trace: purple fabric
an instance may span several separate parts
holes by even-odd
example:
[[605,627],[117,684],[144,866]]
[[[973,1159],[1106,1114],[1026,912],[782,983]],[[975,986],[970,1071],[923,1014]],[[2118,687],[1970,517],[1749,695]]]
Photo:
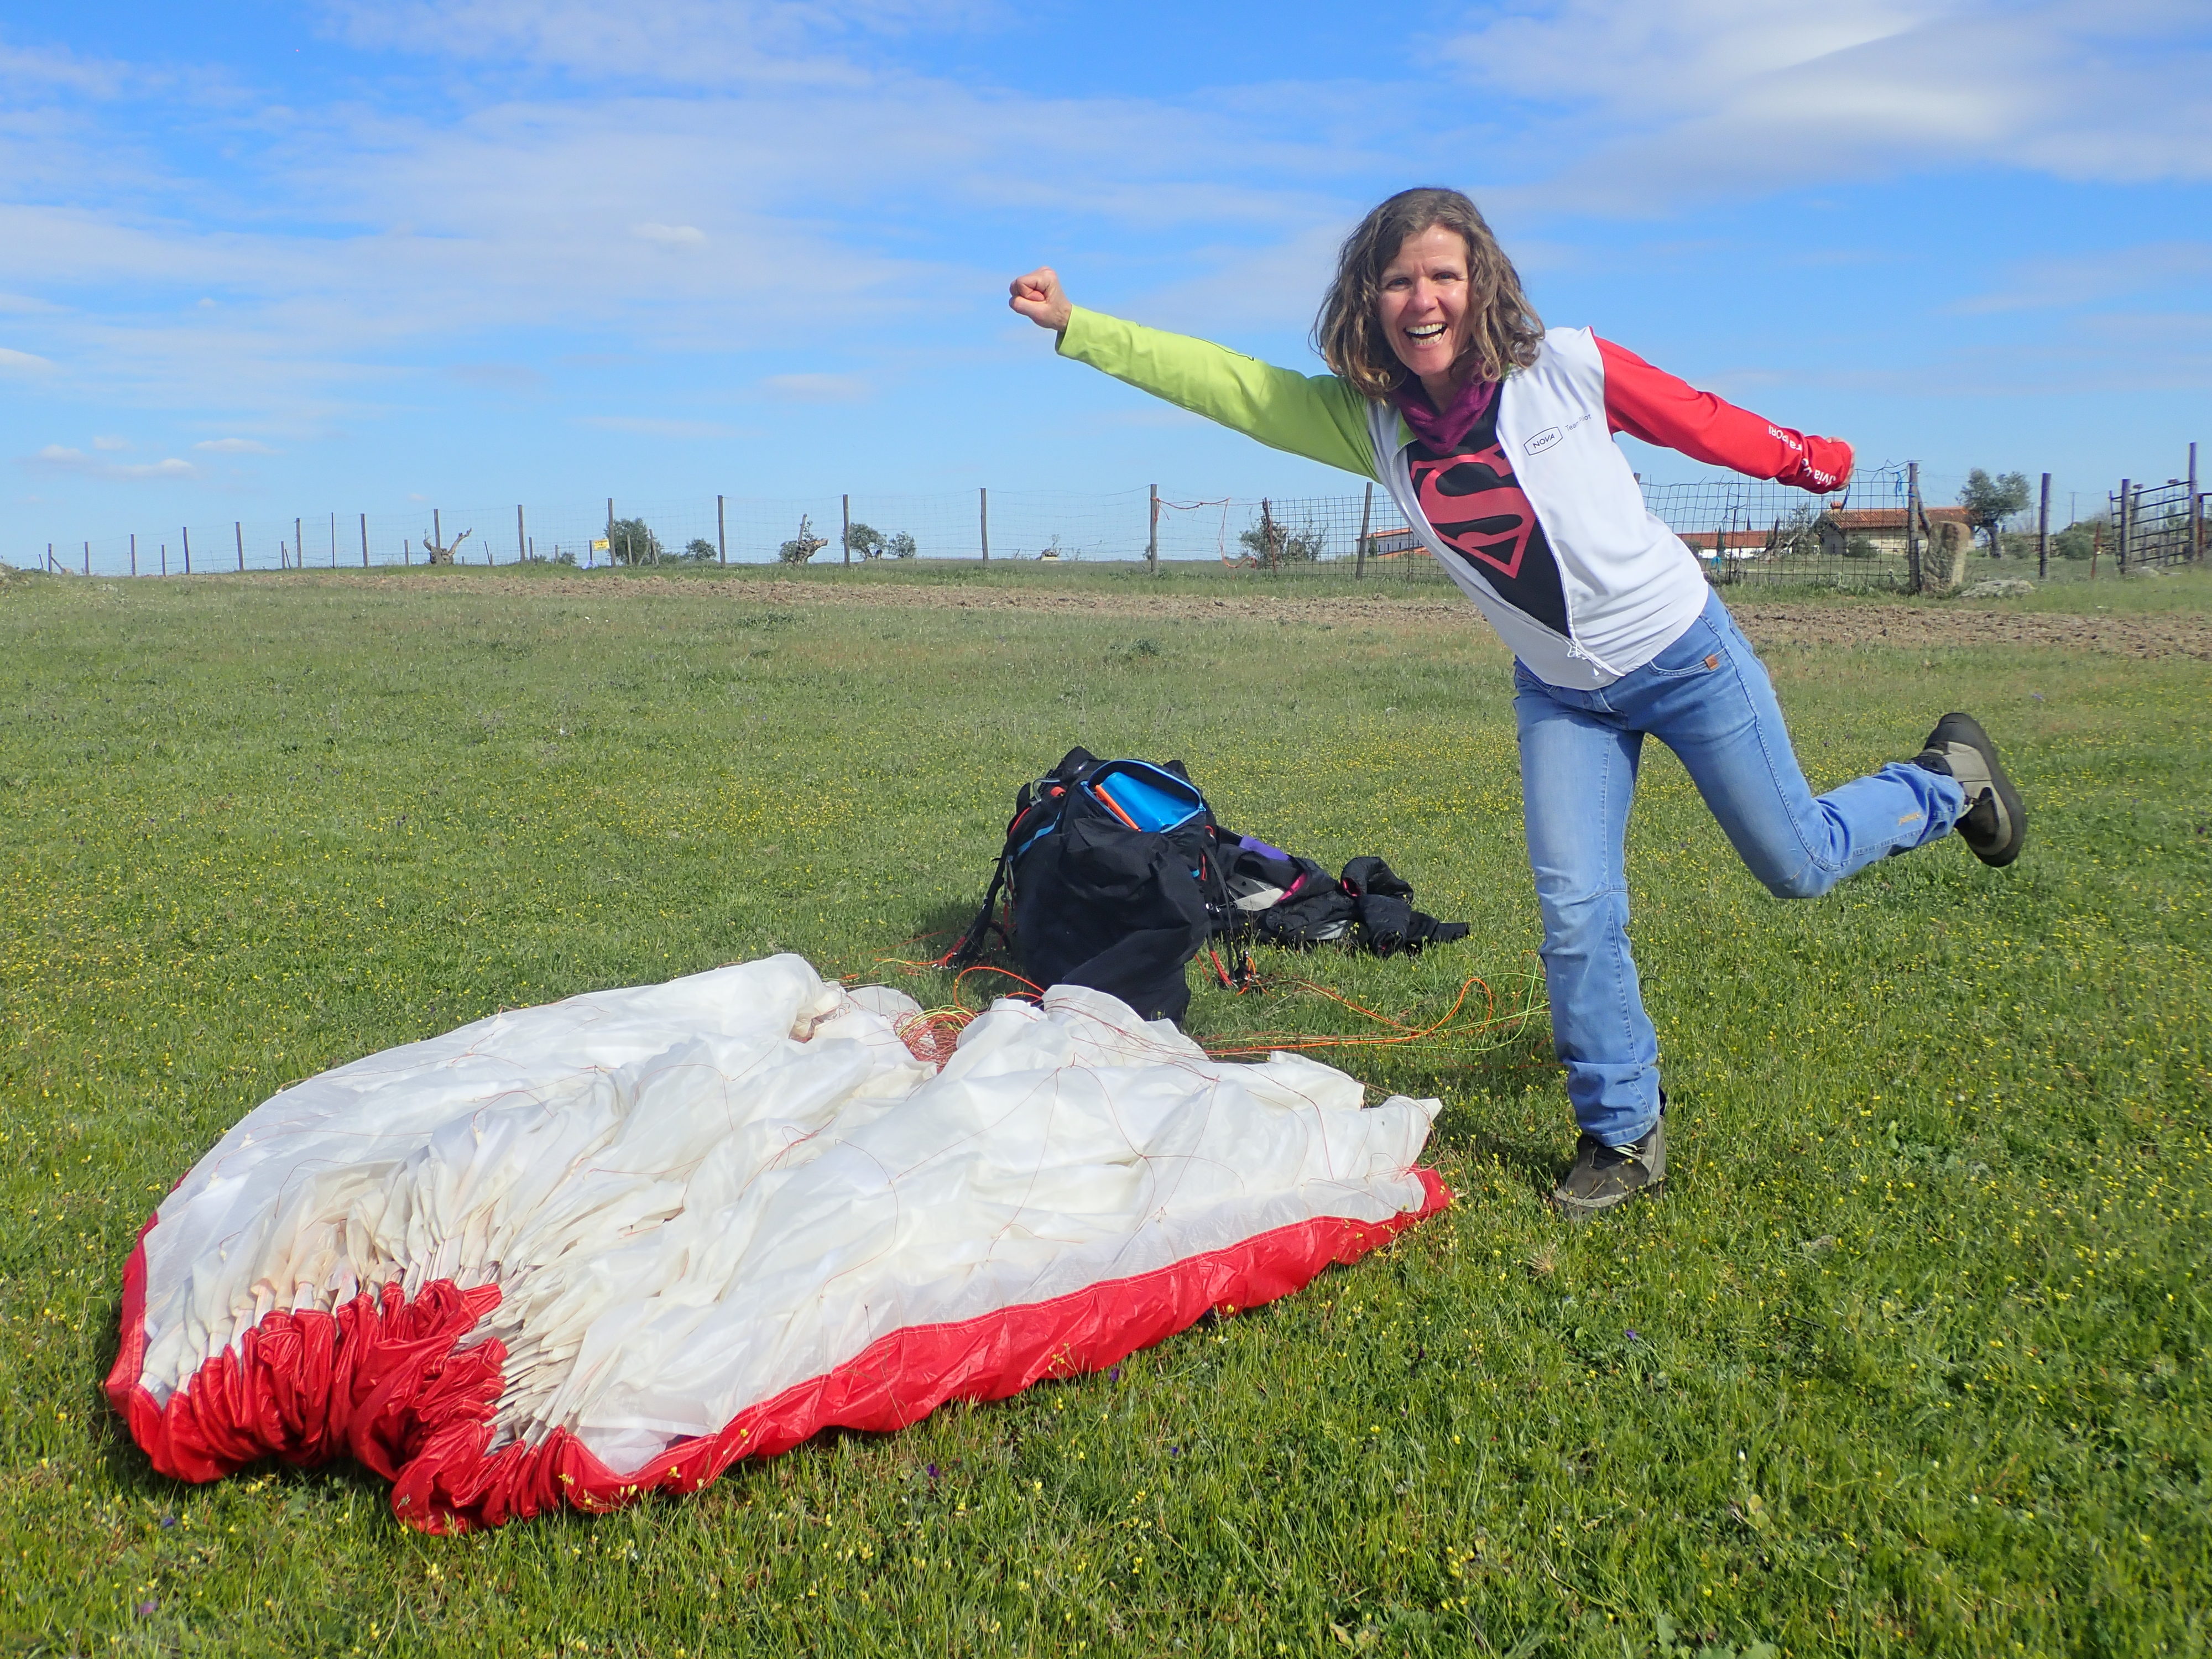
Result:
[[1418,379],[1410,375],[1392,392],[1392,400],[1420,439],[1433,451],[1440,454],[1454,451],[1489,409],[1497,392],[1497,383],[1473,376],[1462,385],[1447,410],[1439,414]]
[[1281,850],[1249,836],[1239,836],[1239,845],[1242,850],[1254,852],[1286,862],[1290,861],[1290,855]]

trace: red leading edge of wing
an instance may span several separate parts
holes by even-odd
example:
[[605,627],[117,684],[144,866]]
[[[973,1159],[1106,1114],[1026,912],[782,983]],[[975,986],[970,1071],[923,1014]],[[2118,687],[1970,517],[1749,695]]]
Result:
[[1145,1273],[954,1323],[910,1327],[886,1334],[848,1362],[741,1412],[717,1434],[678,1443],[631,1474],[612,1472],[568,1431],[489,1452],[506,1352],[497,1342],[458,1346],[500,1297],[495,1285],[462,1291],[447,1280],[427,1285],[410,1301],[392,1285],[330,1312],[271,1313],[160,1405],[143,1386],[148,1221],[125,1271],[119,1356],[105,1384],[108,1396],[158,1470],[179,1479],[210,1481],[267,1455],[307,1466],[347,1453],[393,1482],[392,1510],[404,1523],[430,1533],[456,1532],[526,1518],[563,1504],[591,1512],[619,1506],[651,1490],[695,1492],[741,1457],[772,1458],[832,1426],[884,1432],[910,1425],[948,1401],[1004,1399],[1040,1381],[1100,1370],[1218,1310],[1234,1313],[1298,1291],[1332,1262],[1350,1263],[1448,1206],[1453,1194],[1432,1170],[1421,1169],[1422,1205],[1376,1224],[1322,1217]]

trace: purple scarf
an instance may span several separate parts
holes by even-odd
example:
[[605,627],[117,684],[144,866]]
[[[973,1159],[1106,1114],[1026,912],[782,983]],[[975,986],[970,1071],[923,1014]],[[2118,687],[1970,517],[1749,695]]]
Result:
[[1475,376],[1464,382],[1447,410],[1439,414],[1417,378],[1408,375],[1391,393],[1391,400],[1419,436],[1431,450],[1443,454],[1456,448],[1490,408],[1497,392],[1497,383]]

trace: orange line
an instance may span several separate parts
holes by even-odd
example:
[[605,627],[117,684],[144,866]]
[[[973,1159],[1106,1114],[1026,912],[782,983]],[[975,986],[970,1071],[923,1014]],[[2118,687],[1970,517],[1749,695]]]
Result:
[[971,974],[982,973],[994,973],[1014,980],[1041,999],[1045,990],[1012,970],[986,964],[978,964],[963,970],[956,977],[954,987],[956,1000],[961,981]]
[[1112,798],[1100,784],[1090,786],[1092,795],[1108,807],[1112,813],[1131,830],[1141,832],[1133,819]]
[[[1294,1052],[1316,1048],[1389,1047],[1415,1042],[1436,1036],[1455,1019],[1470,991],[1480,985],[1486,999],[1486,1018],[1470,1030],[1485,1030],[1497,1024],[1495,995],[1480,976],[1469,976],[1443,1017],[1427,1027],[1413,1028],[1361,1006],[1328,988],[1304,981],[1295,981],[1383,1024],[1394,1027],[1399,1035],[1359,1035],[1315,1037],[1296,1033],[1260,1034],[1243,1037],[1232,1043],[1202,1044],[1208,1055],[1219,1058],[1276,1052]],[[1528,1017],[1526,1012],[1506,1024],[1516,1024]]]

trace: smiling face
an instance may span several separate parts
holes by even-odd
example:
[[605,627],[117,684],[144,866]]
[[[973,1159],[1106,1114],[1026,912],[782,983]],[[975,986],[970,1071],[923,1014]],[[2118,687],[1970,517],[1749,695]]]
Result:
[[1382,330],[1400,362],[1419,379],[1439,408],[1453,392],[1453,370],[1467,347],[1469,250],[1463,236],[1445,226],[1436,225],[1407,238],[1379,276],[1377,312]]

